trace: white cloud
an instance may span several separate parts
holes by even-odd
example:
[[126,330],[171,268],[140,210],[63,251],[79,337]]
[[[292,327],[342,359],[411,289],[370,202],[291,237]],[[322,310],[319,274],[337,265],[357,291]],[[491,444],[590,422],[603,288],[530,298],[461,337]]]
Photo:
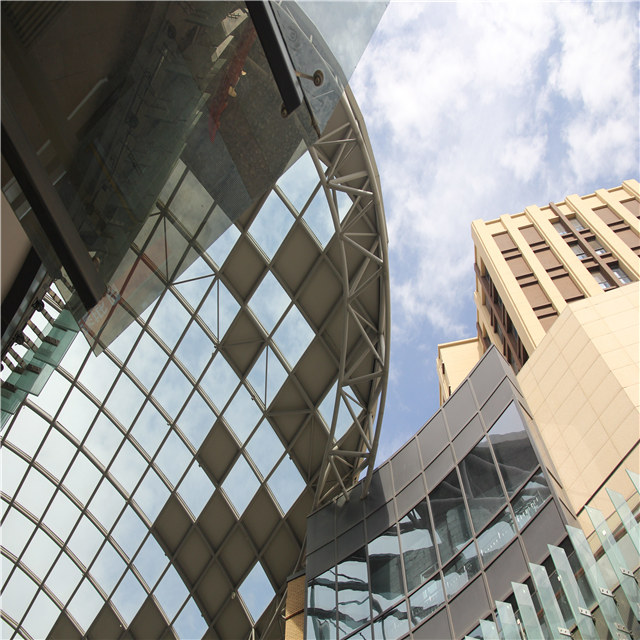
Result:
[[616,183],[630,176],[637,164],[637,40],[633,6],[535,3],[493,4],[442,4],[410,3],[390,5],[351,82],[366,120],[380,172],[390,235],[394,336],[415,341],[415,328],[447,331],[451,340],[473,331],[474,318],[461,316],[464,303],[472,297],[473,285],[470,220],[481,217],[488,219],[522,210],[525,206]]

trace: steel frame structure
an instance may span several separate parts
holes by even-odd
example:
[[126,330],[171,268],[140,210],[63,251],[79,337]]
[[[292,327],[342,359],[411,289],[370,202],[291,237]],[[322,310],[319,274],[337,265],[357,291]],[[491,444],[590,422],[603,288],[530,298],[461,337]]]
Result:
[[[146,629],[180,636],[180,624],[194,603],[213,637],[279,637],[278,615],[288,576],[303,560],[306,515],[315,507],[344,493],[366,470],[368,483],[375,459],[385,399],[388,366],[390,313],[387,238],[378,177],[364,123],[348,89],[321,139],[310,152],[319,180],[299,211],[278,184],[273,190],[295,221],[273,257],[266,256],[252,235],[252,224],[267,197],[238,221],[236,242],[224,264],[214,262],[169,204],[160,201],[146,238],[133,248],[135,256],[167,287],[160,300],[141,316],[135,313],[126,348],[116,343],[102,353],[103,370],[116,372],[97,383],[83,375],[93,359],[87,347],[79,360],[63,362],[55,377],[61,396],[54,409],[31,396],[0,437],[0,449],[23,474],[3,488],[3,555],[11,567],[3,579],[2,590],[10,597],[14,576],[33,587],[23,609],[15,614],[3,604],[2,620],[13,636],[30,638],[29,625],[44,602],[57,615],[52,631],[71,637],[99,633],[124,638]],[[301,243],[314,241],[304,215],[320,190],[325,193],[335,233],[323,249],[316,248],[302,278],[296,276],[300,266],[287,259]],[[308,348],[317,350],[290,364],[276,335],[289,311],[297,310],[314,332]],[[207,454],[207,437],[196,443],[183,420],[192,398],[204,402],[215,421],[211,430],[231,454]],[[272,327],[265,327],[253,307],[253,296],[268,274],[275,276],[289,300]],[[184,239],[184,251],[172,264],[150,264],[144,254],[153,234],[169,226]],[[253,619],[240,593],[252,571],[259,563],[275,595],[258,620]],[[263,416],[248,436],[242,439],[227,422],[228,409],[240,391],[246,391]],[[263,424],[271,427],[283,446],[270,471],[263,470],[246,449]],[[235,464],[242,460],[256,476],[258,486],[244,511],[235,506],[226,485]],[[235,390],[220,407],[204,390],[207,376],[222,356],[235,373]],[[304,491],[285,509],[271,483],[289,458],[304,482]],[[193,326],[208,338],[212,352],[199,372],[178,353]],[[195,251],[210,273],[189,280],[206,282],[198,299],[188,299],[182,287],[190,282],[178,275],[189,251]],[[212,495],[199,514],[192,509],[184,486],[198,466],[208,476]],[[190,317],[171,342],[162,334],[162,303],[167,297]],[[176,409],[166,407],[160,380],[176,369],[188,390]],[[138,610],[126,617],[113,603],[131,579],[145,598]],[[175,476],[160,458],[171,439],[189,452],[189,461]],[[136,430],[147,407],[165,430],[151,449]],[[90,441],[101,419],[112,425],[119,441],[107,456]],[[151,578],[140,563],[144,546],[157,542],[163,553],[160,574]],[[51,489],[37,511],[22,502],[33,475]],[[72,395],[92,409],[81,431],[65,422]],[[73,546],[82,524],[96,529],[101,543],[87,556]],[[125,421],[113,399],[122,380],[139,401]],[[163,586],[176,571],[184,586],[186,597],[174,606],[160,595]],[[65,561],[80,578],[70,591],[58,592],[53,577]],[[40,539],[55,549],[47,568],[32,568],[29,560]],[[151,509],[141,502],[148,477],[156,478],[165,500]],[[145,342],[154,346],[160,363],[151,377],[137,362]],[[59,470],[46,452],[54,437],[73,453]],[[89,590],[102,606],[89,624],[76,619]],[[273,367],[285,369],[288,378],[273,399],[266,394]],[[92,467],[95,485],[83,488],[70,478],[81,463]],[[126,449],[144,468],[132,481],[119,464]],[[140,536],[133,547],[120,535],[126,514],[136,521]],[[122,568],[117,578],[104,582],[102,561],[110,552]],[[13,548],[9,522],[12,518],[33,527]],[[232,321],[224,328],[223,289],[238,305]],[[249,379],[264,353],[264,390],[253,387]],[[44,426],[37,439],[26,438],[20,416]],[[335,383],[337,389],[330,421],[319,408]],[[352,426],[339,430],[340,405],[347,409]],[[58,527],[61,501],[67,506],[69,526]],[[215,322],[205,322],[206,305],[215,299]],[[106,518],[95,510],[101,500],[115,514]],[[339,196],[346,194],[351,202],[348,212],[340,211]],[[186,169],[175,183],[174,195],[188,176]],[[102,489],[108,487],[116,502],[104,501]],[[340,291],[335,297],[323,294],[335,285]],[[214,211],[213,203],[199,228]],[[51,315],[56,310],[45,298]]]

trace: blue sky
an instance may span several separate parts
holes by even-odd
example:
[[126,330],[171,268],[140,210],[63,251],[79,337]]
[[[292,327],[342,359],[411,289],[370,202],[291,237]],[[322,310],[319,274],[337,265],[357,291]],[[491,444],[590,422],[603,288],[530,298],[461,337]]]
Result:
[[364,116],[380,173],[390,240],[392,307],[391,373],[378,463],[384,461],[439,408],[435,363],[437,343],[475,335],[473,252],[469,224],[476,218],[490,219],[524,210],[525,206],[563,200],[567,194],[585,194],[638,177],[638,3],[464,3],[392,2],[388,7],[350,82]]

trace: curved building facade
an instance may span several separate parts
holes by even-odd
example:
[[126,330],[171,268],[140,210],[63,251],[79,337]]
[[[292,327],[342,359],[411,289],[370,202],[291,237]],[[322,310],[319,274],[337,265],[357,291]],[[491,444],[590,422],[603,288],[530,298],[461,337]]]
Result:
[[340,499],[318,510],[309,517],[306,569],[306,638],[326,639],[333,638],[441,638],[484,637],[477,627],[481,619],[495,624],[494,601],[514,601],[512,582],[531,582],[529,563],[543,564],[549,558],[548,544],[566,546],[566,523],[575,521],[563,501],[563,492],[536,448],[531,432],[535,427],[511,369],[494,347],[490,349],[441,409],[404,447],[374,472],[369,494],[362,500],[362,484],[354,487],[348,500]]
[[[242,638],[283,636],[281,610],[287,578],[303,560],[307,517],[313,506],[349,487],[373,461],[386,384],[389,316],[387,242],[377,171],[362,119],[349,90],[340,101],[317,144],[293,164],[274,187],[207,248],[186,231],[177,210],[211,210],[211,197],[187,165],[178,161],[161,195],[162,205],[136,239],[142,247],[160,224],[182,250],[167,257],[166,272],[183,262],[191,266],[170,279],[161,296],[96,358],[83,338],[76,339],[40,394],[29,395],[2,431],[2,637]],[[54,314],[55,298],[47,293],[44,310]]]

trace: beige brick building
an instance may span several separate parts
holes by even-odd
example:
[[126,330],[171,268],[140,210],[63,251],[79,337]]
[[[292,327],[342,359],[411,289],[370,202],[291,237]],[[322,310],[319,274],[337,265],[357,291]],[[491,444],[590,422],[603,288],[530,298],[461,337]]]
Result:
[[637,180],[627,180],[620,186],[581,197],[573,194],[561,202],[543,207],[529,206],[522,212],[489,221],[476,220],[471,224],[475,250],[477,333],[475,338],[439,345],[437,361],[441,403],[445,402],[490,345],[495,343],[518,375],[518,379],[539,429],[541,443],[548,454],[549,466],[565,489],[572,508],[586,530],[590,527],[583,508],[586,504],[611,512],[603,486],[628,494],[631,488],[623,468],[638,472],[640,456],[639,346],[640,257],[640,186]]

